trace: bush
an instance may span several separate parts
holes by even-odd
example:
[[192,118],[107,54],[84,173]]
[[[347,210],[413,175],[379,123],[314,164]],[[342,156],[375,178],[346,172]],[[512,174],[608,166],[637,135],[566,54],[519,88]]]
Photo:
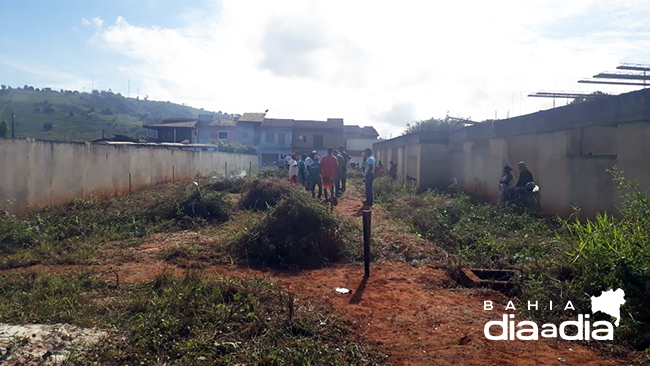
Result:
[[286,197],[273,209],[266,216],[261,222],[246,232],[234,247],[235,253],[239,258],[244,259],[255,265],[285,268],[297,268],[301,269],[322,267],[341,258],[345,245],[342,222],[337,219],[326,207],[315,201],[304,191],[296,191],[291,195]]
[[263,167],[256,171],[255,175],[260,178],[270,178],[287,179],[288,177],[288,171],[284,169],[280,169],[276,167]]
[[402,181],[395,181],[388,177],[381,177],[373,181],[373,194],[376,201],[383,204],[391,204],[398,198],[415,193],[415,190],[412,185],[409,185]]
[[650,309],[647,305],[647,301],[650,296],[650,197],[640,190],[638,183],[632,183],[626,180],[620,171],[614,169],[613,176],[623,196],[622,218],[618,219],[606,214],[598,214],[595,219],[582,222],[575,220],[568,220],[563,222],[570,235],[569,240],[573,248],[568,259],[575,276],[571,284],[576,298],[584,299],[583,307],[589,308],[589,300],[583,293],[597,296],[603,291],[620,288],[624,289],[626,301],[620,314],[630,314],[616,330],[623,338],[628,339],[637,349],[647,349],[650,345]]
[[272,179],[263,179],[255,178],[245,183],[242,190],[242,196],[240,202],[245,208],[250,209],[264,210],[272,206],[276,205],[279,201],[290,193],[292,189],[288,180]]

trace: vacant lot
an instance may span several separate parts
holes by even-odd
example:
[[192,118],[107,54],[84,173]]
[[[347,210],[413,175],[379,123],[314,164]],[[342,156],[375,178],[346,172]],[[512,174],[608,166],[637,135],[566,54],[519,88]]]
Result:
[[[265,178],[258,182],[230,180],[217,182],[175,183],[109,200],[82,200],[22,217],[7,217],[0,220],[0,322],[13,324],[40,323],[49,324],[64,323],[106,331],[106,340],[84,349],[66,354],[72,363],[131,364],[325,364],[556,364],[562,360],[570,364],[616,365],[639,361],[641,356],[615,357],[611,350],[623,346],[608,345],[608,354],[576,342],[538,341],[492,342],[483,337],[483,324],[499,317],[483,310],[483,300],[491,300],[503,309],[509,298],[497,291],[461,288],[454,279],[456,267],[463,264],[525,268],[510,259],[520,252],[512,248],[518,235],[535,235],[531,240],[552,239],[563,223],[542,224],[529,216],[506,216],[506,220],[533,220],[520,230],[484,233],[494,243],[502,236],[504,248],[485,248],[460,235],[480,220],[459,210],[460,219],[424,231],[426,219],[418,221],[412,214],[431,206],[439,208],[459,197],[451,195],[419,196],[392,185],[393,193],[378,193],[381,204],[373,209],[373,260],[370,279],[363,279],[361,213],[362,194],[354,184],[331,212],[300,190],[285,190],[286,181]],[[16,340],[0,349],[15,360],[22,341]],[[525,287],[537,282],[521,278],[514,301]],[[353,294],[337,294],[336,287],[350,288]],[[44,359],[61,352],[55,348]],[[518,311],[518,319],[529,316]]]

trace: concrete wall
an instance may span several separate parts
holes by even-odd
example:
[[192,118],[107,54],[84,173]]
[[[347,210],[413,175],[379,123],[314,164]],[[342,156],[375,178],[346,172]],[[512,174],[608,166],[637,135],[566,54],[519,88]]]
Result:
[[0,166],[0,209],[4,209],[12,213],[20,213],[44,206],[65,203],[77,198],[84,198],[92,196],[114,196],[159,183],[190,179],[199,175],[203,176],[215,172],[221,175],[225,174],[226,164],[229,172],[254,169],[258,166],[258,155],[250,155],[203,151],[191,151],[139,146],[132,146],[44,141],[29,139],[0,139],[0,154],[3,162]]
[[[455,179],[463,190],[477,194],[488,200],[496,200],[498,193],[498,183],[503,167],[509,164],[515,171],[515,178],[518,178],[517,163],[524,160],[540,188],[540,202],[543,210],[566,216],[572,213],[572,206],[579,206],[583,217],[593,217],[598,212],[616,213],[620,198],[608,170],[616,166],[623,171],[626,178],[637,179],[644,190],[650,186],[650,90],[643,90],[592,102],[586,102],[500,121],[485,122],[477,125],[449,132],[442,131],[418,133],[376,143],[373,148],[383,161],[396,160],[398,164],[398,176],[403,179],[415,178],[419,187],[444,187]],[[417,156],[418,174],[414,174],[414,156]]]

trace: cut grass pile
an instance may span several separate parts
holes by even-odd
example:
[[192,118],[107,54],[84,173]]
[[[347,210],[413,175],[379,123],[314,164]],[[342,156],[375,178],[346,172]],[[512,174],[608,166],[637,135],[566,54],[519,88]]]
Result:
[[243,185],[242,194],[240,202],[242,206],[248,209],[265,210],[275,205],[282,199],[290,195],[292,188],[288,180],[284,180],[277,178],[255,178],[250,180],[249,180]]
[[243,261],[258,266],[299,269],[318,268],[339,260],[343,257],[349,242],[352,242],[349,234],[353,231],[353,226],[338,218],[323,205],[311,198],[309,194],[303,190],[294,190],[267,213],[263,219],[251,228],[246,230],[242,236],[233,246],[233,253]]
[[299,304],[292,294],[278,284],[257,278],[239,279],[228,277],[209,279],[190,273],[184,279],[165,274],[148,283],[116,286],[114,282],[104,280],[87,272],[68,276],[27,274],[0,278],[0,322],[13,323],[53,323],[64,322],[86,327],[95,327],[111,330],[109,338],[83,353],[75,355],[69,360],[71,364],[86,364],[94,362],[107,365],[128,364],[172,364],[176,365],[245,363],[254,365],[319,364],[381,364],[386,358],[372,348],[349,339],[348,326],[331,315],[327,309]]

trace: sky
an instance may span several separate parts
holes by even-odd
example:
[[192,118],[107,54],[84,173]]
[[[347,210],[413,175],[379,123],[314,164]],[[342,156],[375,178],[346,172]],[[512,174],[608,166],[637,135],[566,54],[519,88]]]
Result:
[[446,115],[478,121],[522,115],[567,104],[567,99],[530,98],[526,95],[540,91],[603,92],[616,94],[631,91],[633,87],[576,83],[599,72],[612,71],[621,63],[650,64],[650,1],[646,0],[429,1],[249,0],[57,0],[0,0],[0,83],[14,87],[26,85],[83,91],[108,90],[127,96],[174,102],[208,110],[239,113],[268,111],[267,117],[322,120],[342,117],[347,125],[374,126],[384,139],[400,135],[408,123]]

